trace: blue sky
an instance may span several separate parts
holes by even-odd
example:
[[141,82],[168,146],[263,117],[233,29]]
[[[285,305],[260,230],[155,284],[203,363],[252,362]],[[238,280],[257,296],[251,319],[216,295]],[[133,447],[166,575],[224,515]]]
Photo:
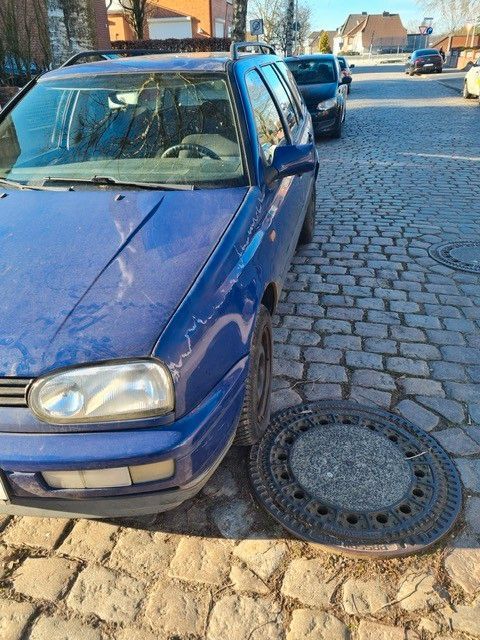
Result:
[[360,13],[364,11],[371,13],[381,13],[384,11],[388,11],[392,13],[399,13],[405,26],[409,29],[413,24],[417,27],[421,23],[424,16],[423,12],[415,0],[398,0],[396,1],[388,0],[306,0],[312,9],[312,19],[311,24],[312,30],[318,30],[322,29],[333,30],[342,24],[349,13]]

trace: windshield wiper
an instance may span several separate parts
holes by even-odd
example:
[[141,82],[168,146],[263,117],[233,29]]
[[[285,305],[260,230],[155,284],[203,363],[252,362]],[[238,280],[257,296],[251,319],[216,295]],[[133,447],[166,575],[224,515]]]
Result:
[[0,184],[4,185],[8,187],[12,187],[21,190],[51,190],[47,187],[44,187],[40,185],[29,185],[14,181],[3,178],[0,178]]
[[91,184],[103,186],[110,186],[127,187],[152,190],[167,190],[171,191],[184,190],[192,190],[196,188],[191,184],[156,183],[150,182],[121,181],[109,176],[97,176],[97,175],[90,178],[73,178],[49,176],[44,179],[44,184],[48,182],[58,182],[74,184]]

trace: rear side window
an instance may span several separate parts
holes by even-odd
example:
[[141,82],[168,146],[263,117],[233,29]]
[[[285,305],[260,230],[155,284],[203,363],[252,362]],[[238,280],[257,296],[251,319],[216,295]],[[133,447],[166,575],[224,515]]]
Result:
[[291,134],[295,133],[298,123],[297,115],[291,99],[281,81],[274,68],[270,65],[262,68],[263,73],[268,83],[276,98]]
[[250,71],[246,77],[246,85],[253,111],[256,125],[258,138],[267,164],[271,164],[275,147],[285,143],[285,133],[280,114],[265,84],[259,75],[257,71]]

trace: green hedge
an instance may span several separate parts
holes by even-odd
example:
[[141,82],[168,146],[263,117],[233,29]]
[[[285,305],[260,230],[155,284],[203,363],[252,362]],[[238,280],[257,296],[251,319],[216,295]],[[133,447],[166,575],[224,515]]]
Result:
[[161,53],[179,53],[202,52],[229,51],[231,43],[231,39],[227,38],[189,38],[179,39],[169,38],[171,39],[157,40],[116,41],[112,43],[112,47],[119,50],[146,49]]

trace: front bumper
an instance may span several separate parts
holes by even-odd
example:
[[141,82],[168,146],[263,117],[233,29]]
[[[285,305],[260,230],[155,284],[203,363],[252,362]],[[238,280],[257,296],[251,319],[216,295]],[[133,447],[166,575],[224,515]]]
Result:
[[336,106],[331,109],[324,111],[319,111],[316,109],[310,112],[315,133],[327,133],[335,129],[341,116],[341,110],[339,106]]
[[[200,490],[221,461],[233,440],[243,401],[248,360],[246,356],[228,373],[203,402],[188,414],[171,424],[157,427],[105,432],[32,434],[28,433],[0,433],[0,469],[10,500],[0,502],[0,513],[33,515],[99,517],[116,517],[160,512],[177,506]],[[101,469],[152,463],[174,458],[175,472],[169,479],[121,487],[96,489],[53,489],[44,482],[41,472],[58,470]]]

